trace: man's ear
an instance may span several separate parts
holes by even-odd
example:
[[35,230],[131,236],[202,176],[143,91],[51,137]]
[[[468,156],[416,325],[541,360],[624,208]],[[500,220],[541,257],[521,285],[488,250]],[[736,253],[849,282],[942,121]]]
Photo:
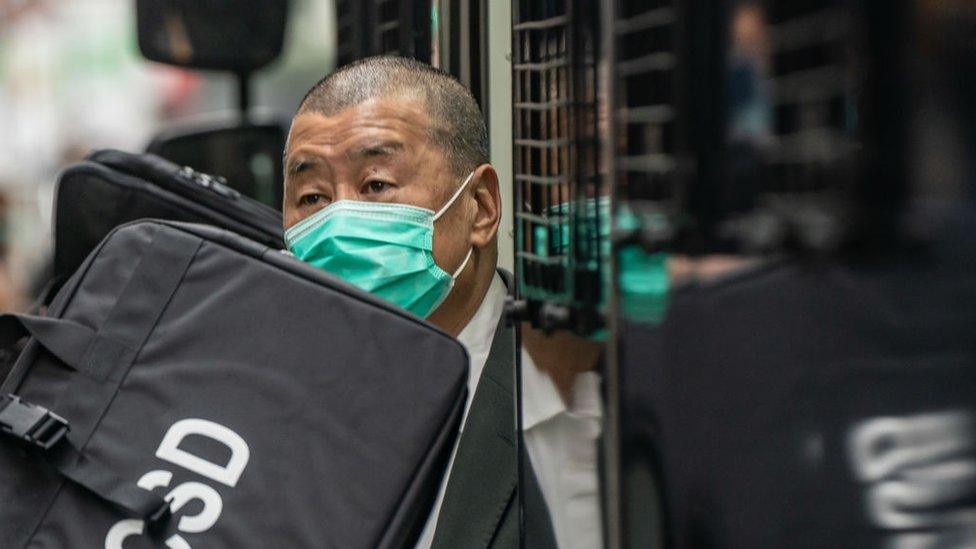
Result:
[[501,217],[502,206],[497,173],[490,164],[483,164],[476,169],[472,178],[472,194],[478,207],[471,232],[471,246],[482,248],[492,243],[496,236]]

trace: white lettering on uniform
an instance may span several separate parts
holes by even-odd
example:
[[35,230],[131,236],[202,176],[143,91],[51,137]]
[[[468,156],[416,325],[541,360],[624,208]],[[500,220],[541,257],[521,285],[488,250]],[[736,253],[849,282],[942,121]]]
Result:
[[[967,411],[949,411],[902,417],[882,417],[867,419],[852,427],[847,436],[848,455],[854,476],[865,484],[865,511],[872,525],[893,532],[886,545],[892,549],[945,549],[957,547],[960,536],[976,530],[976,506],[959,506],[976,495],[976,419]],[[930,532],[909,531],[919,529],[936,529]]]

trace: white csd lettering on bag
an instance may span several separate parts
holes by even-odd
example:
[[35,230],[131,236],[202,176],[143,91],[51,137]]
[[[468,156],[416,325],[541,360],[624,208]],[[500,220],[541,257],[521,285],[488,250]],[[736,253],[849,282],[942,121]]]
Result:
[[856,478],[864,484],[864,504],[867,517],[873,526],[888,531],[887,549],[943,549],[972,546],[976,541],[976,508],[971,502],[976,492],[976,419],[968,411],[954,410],[910,416],[870,418],[855,425],[849,430],[847,447],[852,470]]
[[[156,457],[212,480],[233,488],[239,480],[250,458],[249,446],[237,433],[219,424],[203,419],[186,419],[177,422],[169,428],[156,452]],[[176,528],[183,533],[200,533],[209,530],[218,520],[223,508],[223,502],[218,492],[208,485],[197,482],[185,482],[172,489],[164,498],[170,502],[171,511],[175,514],[190,501],[199,500],[204,506],[196,515],[181,517]],[[226,464],[222,465],[200,457],[180,448],[180,444],[191,435],[203,436],[222,444],[230,450],[230,457]],[[144,535],[145,526],[144,521],[131,519],[118,522],[109,531],[105,539],[105,549],[122,549],[127,537]],[[149,491],[170,486],[174,474],[166,470],[153,470],[142,476],[137,483],[139,487]],[[174,534],[164,542],[169,549],[190,549],[191,547],[180,534]]]

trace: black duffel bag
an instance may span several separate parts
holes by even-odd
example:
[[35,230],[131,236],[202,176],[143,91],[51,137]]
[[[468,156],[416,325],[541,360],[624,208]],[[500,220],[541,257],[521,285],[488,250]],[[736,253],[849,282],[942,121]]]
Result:
[[[47,270],[49,278],[39,290],[39,294],[29,311],[42,312],[63,284],[78,268],[93,249],[116,227],[136,220],[149,218],[211,225],[231,231],[273,248],[284,248],[281,213],[234,190],[223,179],[180,166],[153,154],[138,154],[107,149],[92,151],[84,161],[68,167],[61,174],[56,185],[53,229],[54,239],[53,262]],[[17,349],[0,350],[0,380],[6,377]]]
[[461,344],[419,320],[280,252],[219,229],[198,225],[144,221],[117,228],[91,255],[53,301],[48,317],[0,315],[0,343],[7,344],[28,332],[32,337],[0,392],[0,547],[405,547],[413,544],[427,517],[457,432],[465,397],[467,357]]
[[69,167],[60,175],[55,192],[53,280],[47,298],[52,297],[62,283],[70,277],[99,242],[115,228],[125,223],[148,218],[207,224],[226,229],[271,247],[284,248],[282,218],[279,212],[251,198],[242,195],[220,178],[196,171],[151,154],[137,154],[105,149],[91,152],[84,161]]

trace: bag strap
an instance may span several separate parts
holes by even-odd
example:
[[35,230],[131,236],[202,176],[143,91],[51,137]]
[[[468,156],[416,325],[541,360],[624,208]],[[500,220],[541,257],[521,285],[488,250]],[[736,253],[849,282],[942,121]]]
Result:
[[94,330],[75,322],[64,319],[9,313],[0,315],[0,348],[10,347],[26,336],[32,336],[42,346],[71,368],[77,370],[82,369],[85,355],[96,338],[96,334]]
[[73,378],[57,409],[66,417],[71,419],[70,445],[60,446],[49,461],[62,475],[131,514],[144,519],[149,528],[167,518],[169,507],[159,496],[138,487],[134,481],[121,479],[84,453],[85,446],[111,405],[136,358],[179,286],[203,240],[167,226],[155,225],[156,231],[151,244],[143,253],[138,266],[102,325],[97,338],[86,354],[84,369]]
[[1,395],[0,400],[0,431],[29,445],[42,459],[67,478],[120,508],[128,514],[143,519],[152,529],[164,522],[170,515],[169,503],[158,495],[140,488],[136,484],[121,481],[108,469],[86,458],[71,445],[66,436],[70,429],[68,422],[44,407],[25,402],[15,395]]
[[119,295],[114,306],[99,329],[99,336],[87,351],[81,374],[74,376],[56,409],[72,422],[72,439],[79,448],[83,448],[114,399],[122,382],[181,282],[184,275],[202,243],[202,239],[165,225],[154,225],[155,234],[150,245],[144,249],[137,268]]
[[90,459],[65,440],[44,453],[46,460],[64,477],[115,506],[130,516],[144,520],[147,528],[151,532],[164,525],[171,515],[169,502],[156,493],[140,488],[134,481],[120,479],[115,472],[96,461]]

